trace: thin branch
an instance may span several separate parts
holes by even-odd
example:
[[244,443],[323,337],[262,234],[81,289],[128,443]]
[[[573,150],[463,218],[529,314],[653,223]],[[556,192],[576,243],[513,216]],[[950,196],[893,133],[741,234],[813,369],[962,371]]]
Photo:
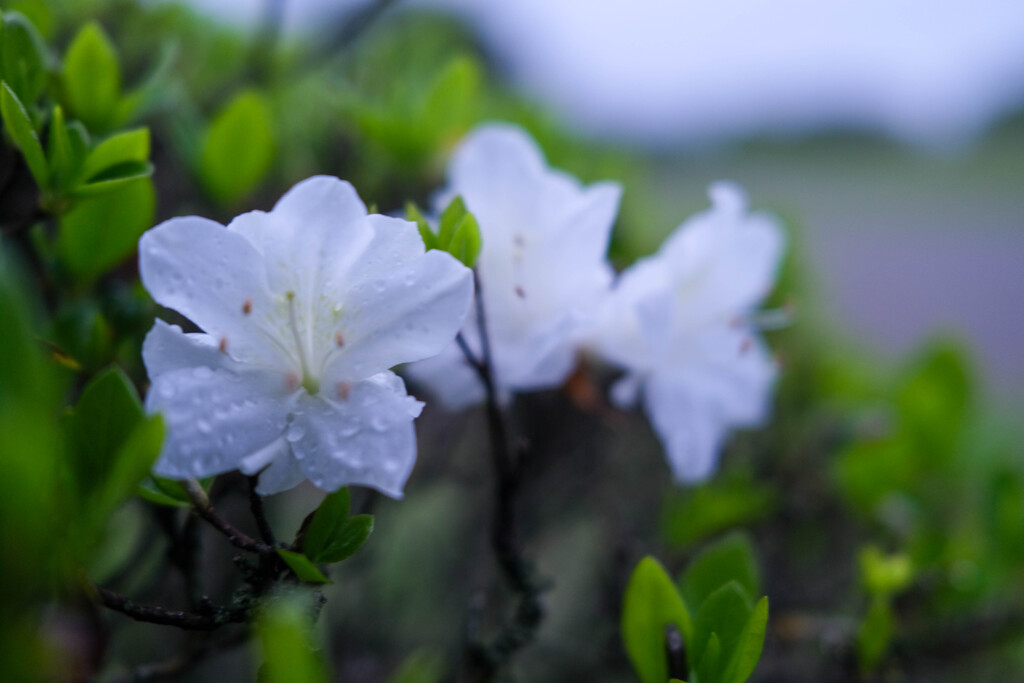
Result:
[[243,550],[263,555],[270,554],[276,552],[272,546],[252,538],[234,527],[219,515],[213,507],[204,491],[195,480],[186,480],[183,485],[193,505],[193,510],[202,518],[227,537],[232,544]]
[[96,587],[101,603],[108,608],[122,613],[137,621],[172,626],[187,630],[211,631],[230,623],[240,623],[247,620],[248,611],[242,608],[212,607],[209,614],[171,610],[158,606],[140,604],[122,595],[104,588]]
[[266,516],[263,498],[257,491],[258,480],[257,476],[248,477],[250,507],[259,529],[263,541],[270,546],[276,546],[275,536]]
[[493,680],[506,660],[522,647],[532,641],[543,617],[543,611],[540,599],[542,587],[531,564],[524,558],[519,537],[516,502],[520,486],[521,463],[509,447],[509,432],[501,406],[494,376],[494,368],[479,277],[474,276],[476,314],[481,351],[479,360],[472,354],[463,337],[456,338],[469,363],[477,370],[486,392],[486,410],[492,458],[495,473],[496,497],[491,527],[491,544],[505,580],[520,597],[512,621],[506,625],[490,645],[476,643],[471,646],[470,660],[476,670],[475,677],[483,681]]

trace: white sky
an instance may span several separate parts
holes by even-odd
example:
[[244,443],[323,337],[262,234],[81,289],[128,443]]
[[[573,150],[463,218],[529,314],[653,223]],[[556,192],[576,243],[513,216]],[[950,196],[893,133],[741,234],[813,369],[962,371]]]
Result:
[[[1008,110],[1024,103],[1024,0],[412,0],[417,3],[453,10],[477,28],[523,90],[549,103],[586,132],[623,140],[656,143],[704,144],[761,133],[788,133],[841,125],[888,132],[913,142],[956,145]],[[359,0],[288,0],[291,26],[311,26],[326,13]],[[263,0],[191,0],[241,20],[245,12],[256,13]]]

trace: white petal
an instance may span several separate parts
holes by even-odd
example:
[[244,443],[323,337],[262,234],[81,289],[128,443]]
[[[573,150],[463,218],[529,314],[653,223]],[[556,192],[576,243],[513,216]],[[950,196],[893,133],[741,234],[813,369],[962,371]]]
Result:
[[726,428],[714,408],[692,394],[687,387],[674,384],[661,378],[653,377],[646,382],[644,389],[644,407],[654,429],[662,441],[671,469],[676,480],[682,482],[694,482],[707,478],[714,469]]
[[286,443],[284,448],[285,454],[276,458],[271,465],[260,473],[257,490],[261,495],[270,495],[294,488],[305,480],[306,476],[299,462],[292,454]]
[[423,404],[408,396],[400,378],[388,371],[354,384],[335,400],[303,396],[286,436],[291,443],[292,450],[307,478],[320,488],[330,491],[352,484],[369,486],[395,498],[402,497],[402,490],[415,462],[416,444],[413,420],[420,412]]
[[178,327],[157,319],[153,327],[145,338],[142,349],[142,356],[148,375],[152,380],[168,371],[203,366],[213,369],[223,367],[229,362],[229,358],[219,350],[219,341],[210,335],[199,333],[186,334]]
[[341,320],[344,340],[342,347],[335,353],[325,373],[327,382],[356,381],[403,363],[415,361],[435,355],[451,343],[463,322],[472,300],[472,272],[447,253],[432,250],[412,261],[392,269],[389,274],[359,283],[349,290]]
[[457,344],[452,343],[438,355],[403,367],[401,373],[416,385],[423,387],[429,396],[438,400],[446,410],[455,412],[485,401],[485,390],[477,373],[467,360]]
[[365,248],[346,276],[348,283],[352,284],[386,277],[392,269],[413,261],[424,254],[425,248],[416,224],[410,221],[383,215],[373,214],[366,219],[373,230],[372,240]]
[[226,229],[218,223],[197,217],[184,217],[167,221],[146,232],[140,240],[140,273],[143,284],[157,302],[184,315],[215,339],[225,339],[230,355],[235,359],[276,367],[281,363],[281,352],[274,346],[269,317],[272,312],[271,300],[263,273],[261,256],[244,236]]
[[266,446],[281,436],[289,408],[287,387],[284,377],[275,373],[253,372],[235,372],[202,366],[194,368],[171,370],[156,377],[146,399],[147,411],[162,413],[168,430],[162,453],[154,469],[157,474],[173,478],[198,477],[213,475],[239,468],[244,458]]

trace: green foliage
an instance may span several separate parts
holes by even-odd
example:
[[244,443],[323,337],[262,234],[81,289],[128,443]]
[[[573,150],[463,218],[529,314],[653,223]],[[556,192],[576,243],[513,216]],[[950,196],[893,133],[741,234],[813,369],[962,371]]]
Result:
[[50,181],[50,173],[42,146],[25,108],[15,93],[8,84],[4,81],[0,94],[0,112],[3,116],[5,127],[15,145],[21,152],[34,178],[41,189],[49,188]]
[[57,251],[62,263],[77,277],[86,280],[98,277],[133,252],[142,233],[152,225],[155,211],[155,190],[149,178],[141,178],[127,182],[107,193],[83,199],[76,206],[61,217]]
[[102,27],[97,22],[90,22],[79,31],[69,46],[65,55],[63,67],[63,87],[65,102],[70,113],[85,124],[90,130],[105,131],[117,124],[117,109],[121,94],[121,70],[116,50]]
[[432,230],[420,211],[414,204],[410,203],[406,205],[406,215],[409,220],[416,222],[427,249],[436,249],[450,253],[467,267],[474,268],[482,246],[482,240],[478,224],[474,216],[468,212],[461,197],[456,196],[442,212],[437,233]]
[[768,515],[777,506],[778,494],[771,486],[756,482],[749,474],[740,472],[721,476],[700,486],[670,494],[665,503],[664,514],[664,533],[667,540],[677,548],[688,548],[700,541],[722,531],[747,524]]
[[148,160],[150,151],[150,137],[148,128],[140,128],[113,135],[93,148],[85,159],[81,174],[83,183],[74,192],[81,197],[112,191],[134,180],[149,176],[152,172],[152,167]]
[[869,609],[857,632],[857,653],[859,665],[863,672],[868,673],[874,670],[882,659],[889,646],[893,633],[893,623],[894,619],[890,602],[883,596],[876,596],[871,599]]
[[313,649],[312,618],[313,608],[306,596],[298,594],[284,596],[268,605],[258,622],[257,631],[264,660],[259,676],[260,683],[326,683],[328,678],[322,659]]
[[0,37],[0,77],[7,82],[18,99],[30,107],[41,94],[45,85],[47,64],[49,58],[47,48],[35,25],[19,12],[8,11],[3,13],[3,25]]
[[363,514],[349,517],[350,495],[347,487],[327,496],[316,511],[303,535],[302,548],[306,556],[315,563],[335,563],[346,559],[358,550],[369,537],[373,529],[373,515]]
[[759,571],[753,547],[748,537],[740,533],[733,533],[702,551],[687,567],[680,579],[680,590],[687,604],[692,607],[700,605],[713,593],[729,581],[736,581],[749,597],[761,595]]
[[304,582],[317,584],[330,583],[330,581],[319,569],[310,558],[303,554],[285,549],[278,549],[276,552],[300,580]]
[[643,683],[664,683],[669,674],[666,656],[666,627],[673,626],[678,629],[687,643],[693,642],[693,626],[689,612],[671,579],[657,560],[647,556],[638,564],[627,586],[624,598],[621,631],[627,653],[633,666]]
[[212,198],[225,205],[233,204],[243,199],[255,190],[265,178],[273,162],[275,145],[273,123],[270,108],[263,95],[252,89],[238,94],[216,114],[206,131],[202,141],[199,160],[199,173],[205,189]]

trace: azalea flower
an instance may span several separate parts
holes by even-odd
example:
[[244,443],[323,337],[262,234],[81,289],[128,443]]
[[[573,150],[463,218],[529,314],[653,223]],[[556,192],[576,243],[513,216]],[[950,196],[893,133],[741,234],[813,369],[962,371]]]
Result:
[[[511,393],[551,388],[562,383],[572,371],[587,325],[592,324],[614,276],[605,256],[622,189],[615,183],[603,182],[584,187],[572,176],[548,167],[539,148],[522,129],[506,124],[486,124],[471,132],[454,153],[448,171],[449,186],[439,195],[436,207],[439,212],[456,196],[460,196],[479,224],[483,246],[476,266],[491,354],[492,374],[499,392],[506,400]],[[453,344],[438,356],[406,368],[410,378],[424,385],[449,409],[459,409],[484,399],[483,385],[457,345]],[[482,350],[475,307],[468,317],[461,333],[466,343],[479,360]]]
[[226,227],[199,217],[174,218],[148,231],[140,239],[140,270],[143,283],[157,302],[191,319],[203,332],[190,334],[158,320],[144,342],[143,357],[152,383],[146,408],[163,413],[168,428],[166,442],[154,472],[170,478],[203,477],[235,469],[258,475],[261,494],[289,489],[306,479],[328,492],[349,484],[362,484],[399,498],[417,454],[412,422],[423,406],[406,393],[403,381],[388,368],[436,354],[450,343],[463,322],[472,298],[472,273],[446,252],[426,251],[414,223],[379,215],[370,215],[350,184],[331,177],[313,177],[294,186],[269,213],[256,211],[239,216]]
[[625,408],[639,401],[664,445],[675,478],[680,481],[700,480],[712,473],[723,440],[731,428],[758,424],[767,415],[769,394],[777,372],[775,363],[759,337],[752,313],[772,288],[783,247],[782,231],[771,216],[747,212],[745,195],[734,184],[718,183],[709,189],[713,208],[682,223],[654,255],[640,260],[622,273],[604,308],[601,324],[593,345],[600,355],[626,372],[612,388],[612,401]]

